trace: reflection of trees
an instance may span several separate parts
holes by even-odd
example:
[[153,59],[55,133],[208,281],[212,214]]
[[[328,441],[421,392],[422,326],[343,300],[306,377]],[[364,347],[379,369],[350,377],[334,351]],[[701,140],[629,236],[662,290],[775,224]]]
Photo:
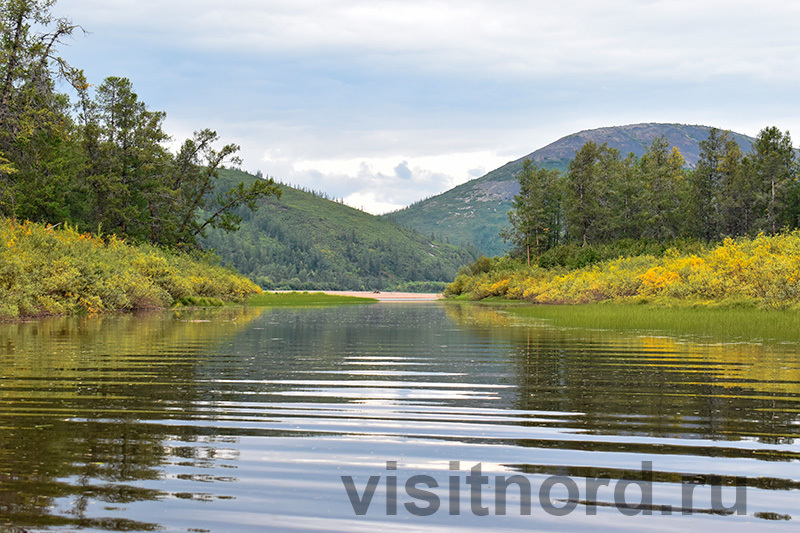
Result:
[[[520,409],[583,414],[567,420],[567,426],[598,434],[633,435],[695,439],[735,440],[753,438],[765,443],[792,443],[797,418],[796,404],[800,391],[800,362],[794,348],[783,345],[753,344],[700,344],[669,337],[637,336],[614,332],[548,328],[541,322],[517,322],[496,308],[477,305],[447,305],[448,316],[478,334],[514,345],[513,362]],[[771,458],[787,460],[778,454]]]
[[130,481],[159,478],[159,469],[169,452],[161,442],[177,430],[162,424],[144,424],[140,421],[164,419],[166,406],[180,410],[189,409],[198,398],[195,381],[199,353],[236,332],[262,310],[226,309],[209,312],[184,312],[102,316],[89,318],[54,318],[0,326],[0,510],[4,520],[32,526],[70,525],[108,529],[147,530],[157,526],[117,519],[86,518],[87,503],[93,499],[110,505],[160,498],[160,492],[133,486]]

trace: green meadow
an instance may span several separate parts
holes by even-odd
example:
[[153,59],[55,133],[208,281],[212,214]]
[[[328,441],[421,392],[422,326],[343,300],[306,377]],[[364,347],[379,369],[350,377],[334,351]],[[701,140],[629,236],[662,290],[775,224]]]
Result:
[[768,310],[762,309],[691,307],[663,307],[651,305],[612,303],[595,303],[578,305],[512,305],[507,308],[507,312],[519,317],[538,320],[557,327],[622,331],[639,331],[649,333],[706,337],[712,340],[734,342],[739,341],[800,342],[800,312],[793,310]]
[[266,292],[251,297],[246,301],[246,305],[256,307],[308,307],[336,305],[364,304],[377,302],[378,300],[371,298],[367,298],[328,294],[320,292]]

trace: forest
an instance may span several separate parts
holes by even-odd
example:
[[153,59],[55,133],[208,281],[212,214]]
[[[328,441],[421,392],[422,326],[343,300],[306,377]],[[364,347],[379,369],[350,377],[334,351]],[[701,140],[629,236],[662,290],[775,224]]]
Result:
[[[256,212],[241,207],[235,213],[242,217],[241,229],[229,235],[218,229],[209,230],[206,237],[200,240],[201,245],[216,252],[219,256],[266,289],[321,290],[397,290],[415,292],[441,292],[448,282],[452,281],[460,267],[473,261],[480,255],[476,249],[436,242],[433,238],[400,226],[387,219],[355,209],[317,193],[281,184],[282,197],[265,200]],[[220,173],[220,184],[252,181],[255,177],[234,169],[222,169]]]
[[[196,248],[197,238],[210,228],[236,230],[241,217],[233,212],[238,205],[254,208],[260,198],[280,195],[280,189],[271,179],[257,180],[245,187],[242,183],[223,191],[215,188],[219,168],[227,164],[237,164],[238,145],[222,144],[213,129],[199,129],[172,154],[165,145],[172,138],[163,130],[164,112],[151,110],[140,100],[129,78],[110,76],[94,88],[82,70],[69,64],[59,55],[58,46],[83,28],[64,18],[54,18],[50,11],[56,0],[0,0],[0,169],[0,215],[12,219],[54,224],[67,223],[79,231],[91,231],[98,235],[115,234],[132,240],[180,248]],[[59,86],[68,89],[70,94],[59,91]]]
[[678,149],[670,149],[664,138],[656,138],[641,159],[629,154],[624,160],[616,150],[589,141],[582,146],[564,174],[554,170],[538,169],[527,160],[517,177],[521,187],[509,213],[510,226],[502,235],[515,246],[505,258],[482,258],[463,268],[445,294],[480,299],[494,296],[543,303],[582,303],[608,301],[678,305],[740,306],[784,309],[800,307],[800,189],[796,154],[789,134],[771,126],[761,130],[750,152],[745,155],[728,133],[712,128],[707,139],[700,143],[700,157],[694,169],[688,169]]
[[570,163],[566,172],[536,168],[528,159],[517,176],[521,190],[514,198],[509,216],[510,227],[503,232],[503,238],[513,246],[512,256],[524,259],[527,265],[536,264],[547,253],[545,261],[557,254],[547,252],[561,245],[600,245],[623,240],[648,240],[660,243],[683,239],[695,239],[705,242],[719,241],[726,237],[754,236],[762,232],[773,235],[784,229],[794,229],[800,225],[800,188],[796,155],[789,132],[782,133],[777,127],[766,127],[759,133],[750,153],[744,154],[738,144],[727,132],[712,128],[707,139],[700,142],[700,157],[695,167],[690,170],[677,148],[671,148],[664,137],[655,138],[645,154],[639,158],[631,154],[623,158],[618,150],[591,142],[585,143]]

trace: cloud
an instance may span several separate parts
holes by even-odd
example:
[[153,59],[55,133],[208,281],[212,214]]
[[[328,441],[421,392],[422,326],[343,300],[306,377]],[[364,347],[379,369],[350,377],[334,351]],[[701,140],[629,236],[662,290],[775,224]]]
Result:
[[396,166],[394,170],[396,176],[403,180],[409,180],[412,176],[412,171],[409,169],[407,161],[403,161],[403,162]]
[[800,75],[795,63],[800,51],[795,29],[800,25],[800,3],[785,0],[766,3],[736,0],[724,3],[681,0],[570,0],[563,2],[520,2],[516,0],[414,0],[370,2],[359,0],[234,0],[225,4],[209,0],[118,0],[62,0],[56,8],[93,33],[73,40],[61,51],[96,84],[108,75],[130,76],[139,95],[153,108],[167,111],[166,129],[180,139],[205,126],[217,130],[223,141],[241,144],[245,169],[256,170],[382,211],[450,188],[576,131],[595,127],[642,122],[689,122],[729,128],[753,135],[766,124],[800,132],[800,104],[795,97]]
[[500,164],[501,158],[495,155],[481,152],[443,156],[423,157],[398,162],[399,157],[341,160],[312,160],[293,163],[275,153],[264,154],[264,172],[288,184],[302,186],[326,192],[334,198],[343,199],[346,204],[377,214],[399,209],[422,198],[434,195],[466,181],[474,176],[474,161],[490,160]]
[[[456,0],[433,2],[418,0],[368,2],[357,0],[272,1],[268,2],[240,0],[221,4],[215,0],[170,1],[143,0],[115,2],[113,6],[101,0],[75,0],[59,7],[73,10],[72,18],[96,31],[123,32],[123,36],[141,36],[151,42],[208,56],[225,55],[232,62],[257,58],[314,58],[318,65],[332,64],[337,70],[347,65],[434,72],[463,72],[517,75],[524,77],[623,73],[627,75],[701,77],[735,73],[774,77],[795,76],[778,67],[792,64],[799,46],[795,37],[800,5],[792,1],[772,1],[768,5],[744,0],[726,2],[723,9],[718,3],[683,0],[646,1],[631,0],[543,2]],[[340,63],[345,57],[356,62]]]

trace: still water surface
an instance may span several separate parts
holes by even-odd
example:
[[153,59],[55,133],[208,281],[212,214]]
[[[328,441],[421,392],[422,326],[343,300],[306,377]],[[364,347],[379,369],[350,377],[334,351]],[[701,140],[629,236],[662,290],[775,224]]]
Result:
[[496,308],[443,303],[383,304],[317,309],[244,309],[40,320],[0,326],[0,531],[44,530],[291,531],[682,530],[705,527],[747,530],[794,529],[800,522],[800,345],[757,344],[549,327],[546,323],[518,320]]

